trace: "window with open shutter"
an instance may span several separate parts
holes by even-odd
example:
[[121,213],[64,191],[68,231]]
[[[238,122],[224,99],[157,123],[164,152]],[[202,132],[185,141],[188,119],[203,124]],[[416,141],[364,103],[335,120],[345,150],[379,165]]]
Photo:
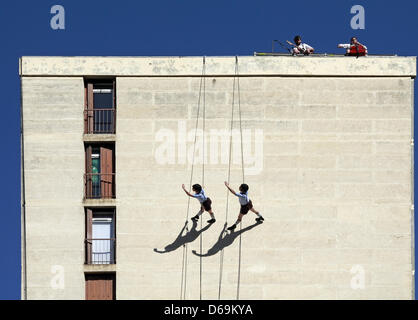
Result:
[[114,195],[114,183],[113,185],[114,178],[113,173],[114,175],[113,166],[113,149],[109,147],[100,147],[100,162],[101,172],[102,194],[102,198],[112,198]]
[[86,80],[85,90],[86,92],[84,119],[85,125],[85,133],[92,134],[115,134],[116,98],[116,92],[115,94],[116,83],[114,79],[109,79],[91,80]]
[[86,145],[86,163],[85,186],[85,199],[115,198],[115,173],[114,171],[115,167],[114,144],[93,144],[89,145]]
[[85,249],[86,255],[85,264],[116,264],[116,213],[115,208],[86,208],[86,228]]

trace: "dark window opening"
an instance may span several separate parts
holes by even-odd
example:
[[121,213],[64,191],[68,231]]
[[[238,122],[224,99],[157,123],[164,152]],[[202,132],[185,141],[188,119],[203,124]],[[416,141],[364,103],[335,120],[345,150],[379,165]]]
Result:
[[115,80],[87,80],[85,90],[85,114],[84,118],[85,122],[85,133],[94,134],[111,134],[115,133],[115,120],[116,112],[115,114],[116,104],[116,89]]

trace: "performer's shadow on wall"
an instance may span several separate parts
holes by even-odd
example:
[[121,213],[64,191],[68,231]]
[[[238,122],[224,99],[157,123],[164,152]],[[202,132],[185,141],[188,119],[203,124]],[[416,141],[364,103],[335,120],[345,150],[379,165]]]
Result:
[[154,247],[154,251],[161,254],[163,253],[167,253],[173,251],[186,244],[186,243],[190,243],[197,239],[200,235],[200,234],[209,229],[212,224],[208,224],[203,228],[199,230],[195,229],[197,228],[197,221],[193,221],[193,224],[191,229],[187,231],[185,235],[183,235],[188,223],[188,221],[187,220],[177,237],[172,243],[165,246],[164,250],[160,250]]
[[205,257],[214,255],[225,248],[226,247],[231,245],[237,237],[244,233],[261,224],[263,223],[261,222],[257,222],[253,224],[236,232],[232,231],[228,233],[226,229],[227,224],[225,223],[217,242],[213,245],[213,247],[209,249],[207,253],[203,254],[199,254],[194,250],[192,250],[193,254],[194,254],[200,257]]

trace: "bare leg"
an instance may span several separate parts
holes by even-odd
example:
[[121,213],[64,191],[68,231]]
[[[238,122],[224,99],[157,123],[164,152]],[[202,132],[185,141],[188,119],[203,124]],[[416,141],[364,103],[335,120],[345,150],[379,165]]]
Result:
[[256,218],[256,221],[264,221],[264,218],[260,215],[259,211],[257,211],[253,208],[251,208],[250,211],[254,212],[256,214],[258,218]]
[[250,211],[251,211],[258,215],[260,213],[257,211],[253,208],[251,208]]
[[236,222],[227,229],[230,230],[234,230],[239,223],[241,223],[243,215],[243,214],[240,213],[238,217]]
[[191,218],[193,221],[197,221],[202,214],[203,214],[204,210],[203,206],[201,206],[200,210],[195,216]]
[[210,223],[212,223],[216,221],[214,215],[213,211],[212,210],[211,208],[208,212],[210,214],[211,218],[211,219],[207,221]]

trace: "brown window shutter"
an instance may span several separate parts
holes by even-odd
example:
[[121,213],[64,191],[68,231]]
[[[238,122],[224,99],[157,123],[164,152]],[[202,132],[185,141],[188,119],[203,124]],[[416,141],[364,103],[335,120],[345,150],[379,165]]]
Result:
[[87,208],[86,211],[86,259],[86,263],[91,265],[92,261],[92,224],[93,214],[92,209]]
[[85,286],[85,298],[86,300],[90,300],[90,291],[91,293],[90,282],[89,280],[86,275]]
[[113,83],[113,112],[112,131],[110,132],[115,133],[116,133],[115,127],[116,125],[116,81],[114,78]]
[[113,191],[113,150],[108,147],[100,147],[101,174],[101,178],[102,196],[105,198],[110,198],[114,196]]
[[116,106],[116,80],[113,80],[113,107],[115,110]]
[[93,102],[93,83],[88,83],[87,86],[87,95],[86,93],[87,99],[87,106],[86,117],[87,117],[85,122],[86,124],[86,133],[93,133],[94,129],[93,123],[94,119]]
[[112,298],[112,291],[113,293],[112,284],[113,281],[111,279],[107,279],[109,280],[106,280],[107,286],[105,290],[106,294],[107,292],[106,300],[112,300],[113,296]]
[[92,147],[91,145],[86,147],[86,153],[85,151],[86,156],[85,161],[86,166],[85,171],[86,169],[85,182],[85,197],[88,198],[92,196],[92,175],[91,177],[92,169]]
[[86,282],[85,286],[86,292],[86,300],[115,300],[115,274],[86,274]]
[[84,133],[88,133],[88,126],[87,105],[87,86],[85,83],[84,90]]

